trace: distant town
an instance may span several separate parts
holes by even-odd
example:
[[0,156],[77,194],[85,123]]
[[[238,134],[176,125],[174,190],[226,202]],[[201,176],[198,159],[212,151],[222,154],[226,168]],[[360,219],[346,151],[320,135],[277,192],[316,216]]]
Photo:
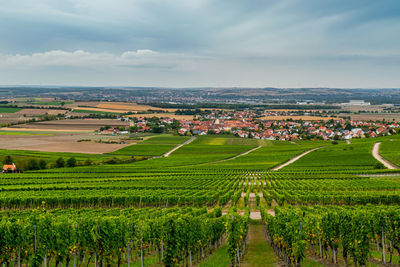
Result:
[[196,119],[190,120],[177,120],[169,117],[159,118],[150,118],[138,117],[133,119],[121,118],[119,119],[130,121],[130,126],[128,129],[122,128],[107,128],[100,131],[101,134],[127,134],[133,132],[152,132],[156,131],[165,132],[175,131],[178,135],[214,135],[230,134],[245,138],[250,138],[270,140],[280,140],[284,141],[317,139],[322,140],[349,140],[353,138],[370,138],[388,135],[398,134],[400,130],[400,124],[396,122],[386,122],[355,120],[341,118],[321,117],[303,117],[299,116],[299,119],[286,118],[283,114],[288,114],[285,112],[267,112],[259,113],[252,111],[240,111],[236,112],[230,112],[229,115],[219,112],[212,112],[204,117],[200,116]]

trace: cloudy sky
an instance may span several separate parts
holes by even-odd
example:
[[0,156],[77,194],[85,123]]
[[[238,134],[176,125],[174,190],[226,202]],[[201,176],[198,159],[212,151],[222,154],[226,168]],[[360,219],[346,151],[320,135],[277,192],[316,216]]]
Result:
[[181,0],[24,0],[12,1],[0,0],[0,84],[63,85],[147,86],[189,87],[210,86],[283,87],[400,87],[400,0],[394,0]]

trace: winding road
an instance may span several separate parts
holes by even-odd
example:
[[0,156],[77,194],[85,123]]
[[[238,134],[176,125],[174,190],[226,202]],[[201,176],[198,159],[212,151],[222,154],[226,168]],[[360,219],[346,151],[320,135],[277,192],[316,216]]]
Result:
[[318,147],[306,151],[294,157],[288,161],[272,169],[273,171],[277,171],[293,163],[309,153],[310,153],[323,147]]
[[391,169],[398,169],[399,167],[395,165],[381,156],[379,152],[380,150],[380,148],[381,142],[376,142],[378,143],[375,143],[372,150],[372,154],[374,158],[383,164],[386,168]]

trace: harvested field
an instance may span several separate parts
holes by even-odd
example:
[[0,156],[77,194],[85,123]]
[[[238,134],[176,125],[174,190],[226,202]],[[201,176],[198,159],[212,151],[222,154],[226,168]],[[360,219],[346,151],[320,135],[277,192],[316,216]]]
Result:
[[[113,137],[107,137],[91,134],[62,134],[49,135],[42,135],[38,134],[32,135],[0,135],[0,149],[19,150],[26,150],[50,152],[71,152],[78,153],[101,154],[115,151],[129,145],[130,144],[115,144],[97,143],[93,140],[106,139],[108,140]],[[83,139],[91,139],[91,142],[77,142]]]
[[67,113],[67,110],[49,109],[24,109],[22,110],[15,113],[15,114],[20,116],[25,114],[28,116],[44,115],[47,114],[52,115],[63,114]]
[[98,108],[111,109],[118,109],[128,111],[147,111],[148,109],[157,110],[162,110],[170,112],[174,112],[178,109],[166,109],[154,107],[152,107],[148,105],[144,105],[133,103],[114,102],[112,103],[108,102],[104,103],[104,102],[97,105]]
[[125,113],[129,111],[124,110],[114,109],[110,109],[91,107],[79,107],[74,109],[74,110],[81,111],[88,111],[99,112],[116,113]]
[[17,112],[13,113],[11,113],[1,114],[0,121],[1,124],[12,123],[22,121],[26,121],[33,117],[47,114],[52,115],[56,115],[62,113],[66,113],[67,111],[66,110],[48,109],[23,109]]
[[192,120],[194,116],[192,115],[178,115],[167,113],[156,113],[152,114],[136,114],[126,116],[131,118],[136,117],[150,118],[153,117],[167,117],[179,120]]
[[379,114],[340,114],[340,116],[349,116],[354,120],[381,120],[385,119],[387,121],[391,121],[395,120],[396,121],[400,121],[400,113],[391,113],[393,114],[387,113],[383,113]]
[[21,121],[25,121],[28,119],[22,116],[15,116],[15,112],[14,114],[3,114],[0,118],[0,124],[5,124],[17,122]]
[[14,126],[7,128],[2,128],[2,130],[27,131],[44,131],[67,132],[88,132],[92,131],[97,130],[101,127],[106,125],[113,126],[129,126],[129,122],[123,122],[118,120],[114,120],[90,119],[72,119],[70,120],[61,120],[41,122],[25,124]]
[[108,112],[116,112],[120,113],[131,112],[139,112],[146,111],[150,109],[155,110],[162,110],[170,112],[174,112],[178,109],[166,109],[154,107],[152,107],[148,105],[143,105],[134,103],[116,102],[80,102],[72,105],[67,105],[70,107],[77,109],[84,110],[88,110]]
[[68,129],[58,129],[50,128],[46,129],[40,128],[26,128],[14,126],[12,127],[5,127],[0,129],[3,131],[8,131],[12,132],[16,131],[21,132],[37,132],[56,133],[90,133],[94,131],[90,130],[86,130]]
[[328,117],[310,116],[266,116],[261,118],[261,119],[266,120],[284,120],[291,119],[296,120],[311,121],[324,120],[324,121],[328,120],[333,119],[332,117]]

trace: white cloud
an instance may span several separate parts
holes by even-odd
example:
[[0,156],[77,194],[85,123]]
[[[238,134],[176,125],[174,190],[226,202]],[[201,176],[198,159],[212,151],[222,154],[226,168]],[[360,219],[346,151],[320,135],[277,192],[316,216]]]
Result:
[[28,55],[14,54],[16,55],[4,54],[0,54],[0,68],[11,68],[9,67],[20,68],[49,67],[53,66],[90,67],[104,67],[108,68],[117,67],[137,67],[139,68],[145,66],[147,69],[150,65],[155,68],[159,67],[164,68],[168,66],[176,66],[180,64],[184,64],[196,57],[183,54],[165,53],[161,53],[147,49],[140,49],[142,50],[131,51],[127,51],[120,54],[104,53],[94,53],[81,50],[78,50],[71,52],[60,50],[56,50],[40,53],[35,53]]

